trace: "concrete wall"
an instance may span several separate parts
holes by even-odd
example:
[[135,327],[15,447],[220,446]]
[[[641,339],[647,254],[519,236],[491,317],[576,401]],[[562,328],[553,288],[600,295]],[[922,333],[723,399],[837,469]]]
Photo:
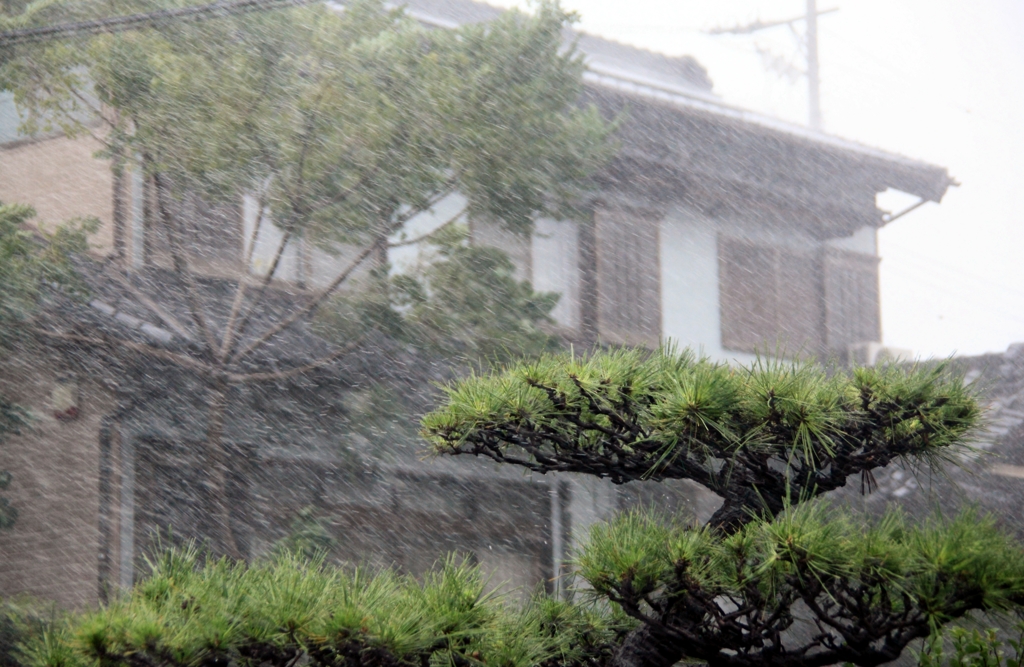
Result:
[[95,604],[98,598],[100,559],[100,462],[99,435],[101,418],[112,409],[112,402],[106,390],[85,377],[79,377],[79,415],[73,420],[56,420],[53,392],[59,378],[65,377],[60,360],[55,354],[43,352],[37,355],[10,355],[0,363],[0,394],[30,409],[35,421],[23,435],[10,437],[0,448],[0,468],[10,471],[14,477],[10,486],[3,494],[17,508],[19,515],[12,529],[0,533],[0,596],[23,594],[54,601],[67,608],[79,608]]

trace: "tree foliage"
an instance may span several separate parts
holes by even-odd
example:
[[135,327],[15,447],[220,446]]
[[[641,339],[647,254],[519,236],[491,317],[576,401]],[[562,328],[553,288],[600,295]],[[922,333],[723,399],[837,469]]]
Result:
[[[533,17],[511,12],[492,23],[451,30],[427,31],[400,12],[386,11],[378,1],[350,3],[342,14],[321,5],[91,38],[83,44],[62,43],[28,47],[5,66],[2,79],[28,117],[27,130],[54,123],[67,133],[83,132],[85,121],[100,115],[111,128],[110,149],[124,148],[151,156],[150,170],[165,177],[176,189],[190,188],[214,198],[261,192],[275,224],[289,235],[303,235],[332,251],[332,242],[364,242],[392,232],[409,209],[420,210],[456,188],[469,198],[471,212],[525,231],[538,212],[564,211],[608,152],[606,127],[593,109],[577,109],[583,63],[575,50],[561,51],[561,28],[569,17],[554,5],[542,3]],[[110,13],[110,3],[52,3],[36,21]],[[143,7],[124,1],[116,6],[123,12]],[[97,101],[118,112],[105,115]]]
[[773,517],[787,505],[844,486],[851,475],[865,474],[894,460],[941,462],[962,451],[966,433],[979,422],[980,408],[961,380],[944,373],[942,367],[907,372],[896,368],[865,368],[829,375],[820,367],[762,360],[747,368],[737,368],[668,349],[653,353],[640,350],[622,350],[588,356],[553,355],[513,364],[498,372],[466,379],[449,388],[445,406],[424,419],[423,428],[437,453],[480,455],[540,472],[580,472],[622,483],[635,480],[692,479],[725,498],[710,524],[719,528],[739,527],[755,513]]
[[559,339],[550,332],[554,322],[550,314],[560,297],[557,293],[535,293],[530,282],[517,280],[513,261],[499,248],[468,244],[464,229],[453,227],[437,234],[430,240],[436,251],[412,270],[391,276],[388,290],[365,290],[343,295],[320,314],[320,329],[327,337],[342,340],[357,338],[368,329],[378,329],[433,356],[470,361],[506,361],[513,356],[533,356],[559,348]]
[[43,290],[50,285],[73,293],[82,289],[71,263],[71,257],[87,249],[87,236],[96,230],[98,222],[93,219],[72,220],[51,233],[28,227],[36,213],[32,207],[20,204],[4,204],[0,201],[0,352],[4,346],[9,347],[15,338],[24,332],[24,326],[35,316]]
[[220,664],[285,667],[304,657],[317,666],[486,665],[498,667],[530,667],[546,664],[586,664],[589,657],[606,652],[622,622],[599,610],[539,597],[524,607],[515,607],[485,590],[485,583],[478,569],[453,559],[444,561],[421,581],[391,571],[343,570],[287,554],[270,561],[248,565],[223,560],[203,562],[193,550],[166,553],[153,563],[152,573],[125,596],[102,609],[81,614],[58,633],[32,646],[30,663],[38,666],[107,665],[165,665],[179,667]]
[[[409,221],[449,197],[465,198],[464,214],[525,235],[538,215],[571,216],[591,186],[591,175],[610,156],[609,127],[594,109],[579,106],[584,62],[575,48],[563,48],[563,27],[574,18],[553,3],[542,1],[531,15],[513,11],[488,24],[433,31],[377,0],[355,0],[340,10],[323,4],[225,16],[200,22],[170,21],[142,29],[9,47],[0,63],[0,89],[12,90],[25,119],[24,130],[58,129],[70,135],[88,132],[104,144],[118,181],[134,168],[151,191],[149,233],[166,241],[177,285],[186,298],[188,315],[153,311],[191,343],[171,351],[117,339],[56,330],[49,335],[123,356],[151,355],[201,375],[209,391],[205,453],[214,537],[226,553],[240,555],[232,535],[226,498],[228,455],[222,443],[225,410],[231,385],[285,380],[329,364],[355,349],[360,337],[319,358],[283,363],[271,349],[284,331],[313,316],[366,262],[375,267],[369,284],[380,314],[393,306],[386,279],[387,249]],[[199,222],[182,213],[186,200],[237,204],[244,194],[257,200],[256,220],[234,282],[231,305],[205,297],[196,270],[207,248],[189,244]],[[335,274],[298,297],[287,312],[269,313],[264,299],[286,255],[298,243],[339,257]],[[27,26],[153,11],[149,0],[50,0],[30,5],[15,21]],[[251,250],[270,227],[276,227],[277,245],[258,267]],[[462,251],[455,251],[447,267],[458,267]],[[176,0],[161,0],[157,8],[181,6]],[[532,335],[532,313],[520,325]],[[410,304],[424,322],[424,309]],[[530,302],[518,289],[517,303]]]
[[[1020,545],[995,528],[993,520],[969,512],[951,520],[936,518],[920,526],[909,525],[905,517],[894,511],[872,526],[818,501],[791,508],[772,521],[754,520],[730,535],[705,527],[667,525],[641,513],[630,513],[594,530],[579,560],[580,573],[595,589],[688,657],[718,666],[784,665],[814,667],[846,662],[861,665],[877,665],[895,660],[912,641],[932,636],[942,625],[975,611],[1006,612],[1024,603],[1024,574]],[[813,626],[809,636],[790,634],[800,607]]]
[[[394,573],[338,570],[288,551],[267,562],[248,565],[221,560],[202,563],[193,552],[172,552],[158,561],[151,576],[106,609],[82,614],[51,642],[35,644],[37,667],[84,665],[290,664],[300,659],[331,666],[386,665],[669,667],[682,660],[718,667],[823,667],[841,662],[872,667],[897,659],[915,640],[924,643],[923,665],[943,665],[943,628],[979,612],[999,615],[1024,606],[1024,551],[991,518],[969,511],[952,519],[938,516],[917,524],[895,510],[874,521],[828,505],[818,484],[832,484],[895,460],[940,461],[966,449],[967,430],[978,422],[980,407],[960,379],[938,369],[863,369],[829,375],[811,366],[763,362],[737,369],[664,348],[659,351],[602,351],[583,357],[552,355],[459,381],[449,388],[446,404],[423,420],[424,431],[440,452],[478,454],[541,472],[581,472],[625,483],[683,477],[705,484],[725,499],[744,499],[728,519],[690,526],[647,510],[631,511],[593,529],[573,561],[582,583],[570,602],[539,595],[520,608],[486,594],[478,571],[450,560],[421,582]],[[950,631],[956,664],[1000,664],[993,639]]]
[[[774,665],[816,667],[843,662],[872,666],[895,660],[912,641],[935,634],[944,624],[979,610],[998,612],[1019,607],[1024,584],[1020,546],[997,529],[991,519],[969,514],[914,527],[896,513],[872,526],[827,506],[819,497],[855,476],[870,490],[872,469],[894,462],[940,465],[966,453],[968,432],[979,423],[981,411],[973,394],[941,365],[930,368],[860,368],[848,373],[795,363],[761,360],[746,368],[711,362],[686,351],[611,350],[586,356],[552,355],[460,381],[448,388],[444,406],[424,419],[422,428],[437,453],[478,455],[543,473],[576,472],[610,479],[613,483],[690,479],[718,494],[724,502],[705,526],[678,526],[642,513],[628,514],[594,530],[578,558],[579,571],[594,593],[640,623],[619,645],[611,663],[617,667],[667,667],[684,658],[718,666]],[[810,630],[796,628],[797,617],[809,622]]]

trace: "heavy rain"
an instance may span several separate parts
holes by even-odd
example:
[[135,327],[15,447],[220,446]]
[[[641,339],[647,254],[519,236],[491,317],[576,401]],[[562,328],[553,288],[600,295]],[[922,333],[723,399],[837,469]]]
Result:
[[1022,666],[1024,658],[1024,278],[1013,194],[1020,173],[1024,13],[1017,3],[646,0],[491,0],[0,0],[0,667],[639,667]]

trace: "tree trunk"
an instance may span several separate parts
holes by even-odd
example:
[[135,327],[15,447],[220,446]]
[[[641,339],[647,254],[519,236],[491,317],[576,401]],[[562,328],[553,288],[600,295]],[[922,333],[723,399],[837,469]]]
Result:
[[207,434],[205,446],[206,491],[207,511],[213,533],[214,547],[217,551],[234,559],[240,559],[241,555],[236,542],[230,519],[228,491],[229,468],[228,457],[223,441],[224,418],[227,405],[227,384],[221,380],[215,380],[209,388],[210,396],[208,406]]
[[125,176],[124,149],[120,145],[114,150],[113,163],[112,216],[113,226],[112,230],[114,258],[120,269],[128,268],[129,262],[127,251],[127,219],[125,199],[126,180]]
[[611,660],[609,667],[671,667],[685,656],[678,646],[667,633],[645,623],[628,633],[625,639],[616,651]]

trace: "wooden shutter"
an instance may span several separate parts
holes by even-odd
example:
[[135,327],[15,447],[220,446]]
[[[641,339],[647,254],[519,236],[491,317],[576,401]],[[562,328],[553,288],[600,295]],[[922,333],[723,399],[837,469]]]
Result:
[[778,247],[777,252],[776,292],[777,296],[776,318],[778,342],[787,352],[804,356],[817,356],[824,348],[824,326],[822,285],[820,255],[815,250]]
[[745,240],[721,238],[719,242],[719,282],[722,346],[726,350],[774,353],[777,349],[788,354],[805,356],[818,354],[823,344],[823,316],[820,263],[814,250],[768,245]]
[[595,212],[598,303],[598,322],[601,339],[606,343],[654,347],[659,344],[661,332],[661,301],[658,220],[651,216],[624,209],[606,209]]
[[878,279],[878,257],[872,255],[829,249],[825,257],[825,286],[826,328],[829,351],[845,354],[851,344],[877,341],[881,339],[879,292]]
[[775,321],[776,299],[774,286],[775,257],[772,249],[744,241],[728,239],[721,239],[719,243],[719,272],[722,348],[730,350],[751,352],[762,346],[765,338],[773,338],[776,332]]

